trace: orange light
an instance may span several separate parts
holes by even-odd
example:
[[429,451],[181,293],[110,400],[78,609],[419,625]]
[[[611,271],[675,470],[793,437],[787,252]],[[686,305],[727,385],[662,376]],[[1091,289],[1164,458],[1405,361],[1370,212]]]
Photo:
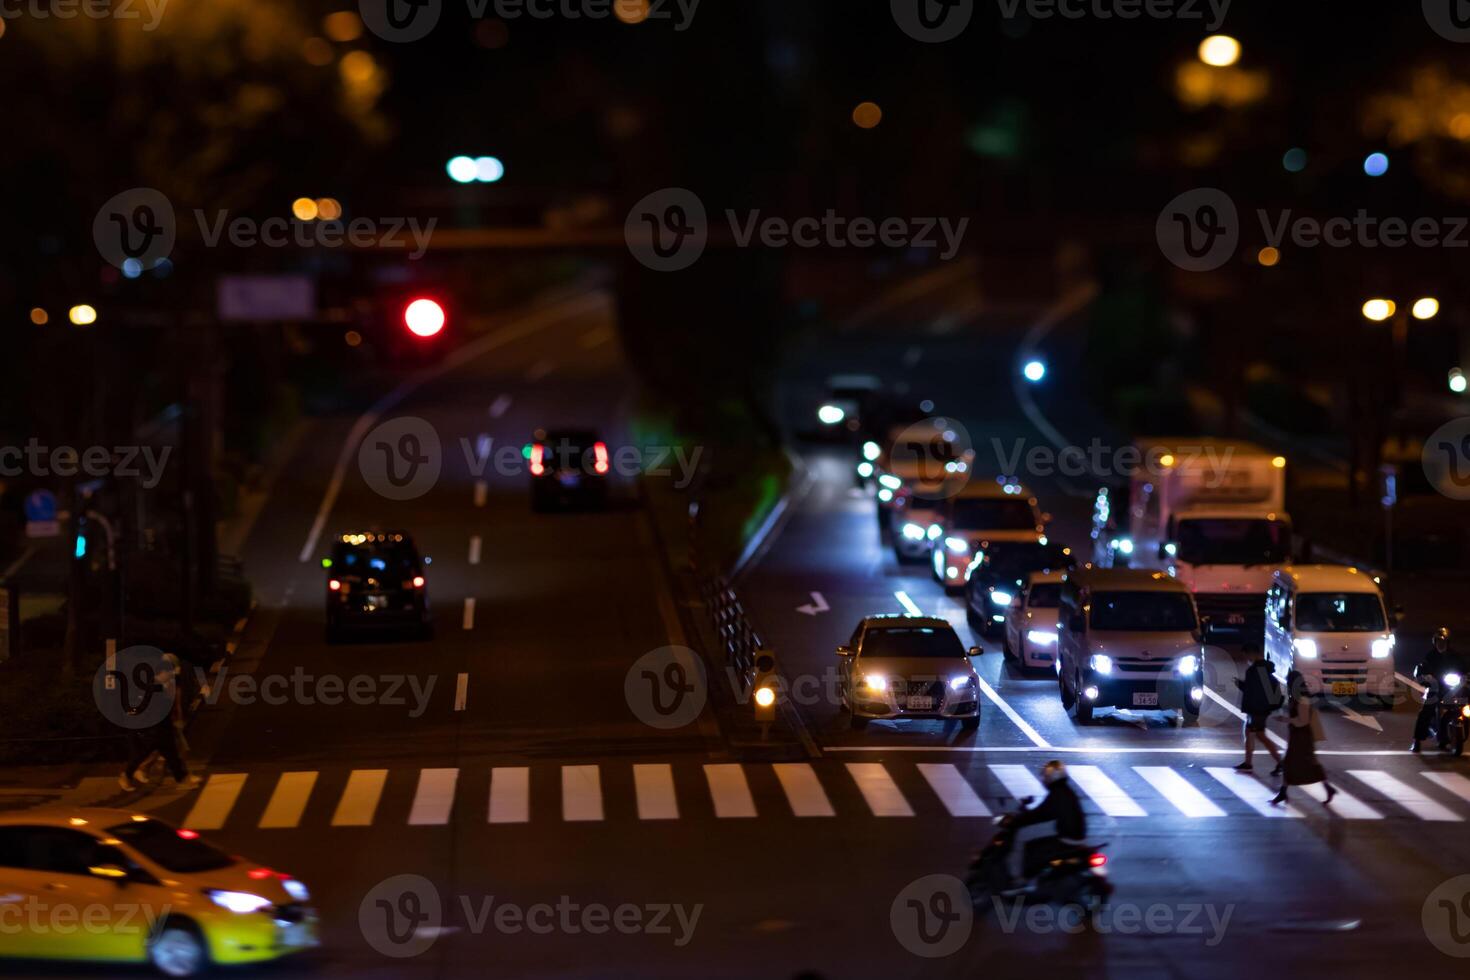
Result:
[[339,591],[341,587],[341,582],[335,578],[329,580],[328,585],[329,590],[334,591]]
[[881,122],[883,114],[880,106],[870,101],[865,101],[855,107],[852,114],[852,121],[861,129],[870,130],[877,127]]
[[425,584],[425,578],[422,576],[415,576],[412,580],[412,584],[414,588],[422,588]]
[[30,320],[35,325],[45,325],[49,320],[49,315],[45,309],[38,307],[34,307],[30,312]]
[[609,456],[607,447],[604,442],[599,441],[594,444],[594,454],[595,458],[594,467],[596,473],[600,475],[605,475],[609,470]]
[[429,298],[418,298],[409,303],[404,311],[404,321],[409,330],[418,337],[425,338],[433,337],[441,332],[445,324],[446,318],[444,310],[440,304]]
[[533,476],[543,476],[545,469],[543,462],[544,456],[544,446],[539,443],[534,443],[531,448],[530,465],[530,470]]
[[315,220],[318,216],[318,207],[316,202],[309,198],[301,197],[292,202],[291,209],[293,216],[302,221],[308,221]]
[[1276,266],[1280,261],[1280,250],[1271,246],[1266,246],[1258,252],[1257,260],[1260,265],[1268,268]]

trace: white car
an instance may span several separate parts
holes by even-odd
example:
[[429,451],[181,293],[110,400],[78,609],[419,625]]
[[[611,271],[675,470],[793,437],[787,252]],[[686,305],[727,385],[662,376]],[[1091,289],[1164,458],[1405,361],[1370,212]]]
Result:
[[1045,571],[1030,574],[1011,602],[1006,614],[1003,652],[1005,659],[1016,663],[1023,668],[1050,668],[1054,663],[1058,639],[1058,618],[1060,614],[1060,597],[1065,571]]
[[1046,544],[1045,517],[1038,508],[1037,501],[1018,483],[1002,478],[998,480],[976,480],[967,484],[954,496],[940,503],[920,545],[927,548],[934,576],[949,592],[964,591],[970,573],[987,547],[1012,543],[1034,546]]
[[1266,598],[1265,654],[1280,678],[1294,669],[1301,673],[1310,693],[1375,699],[1379,704],[1392,704],[1395,680],[1393,618],[1388,612],[1381,589],[1372,575],[1354,567],[1311,565],[1277,569]]
[[978,648],[965,649],[950,622],[941,618],[891,615],[865,617],[857,626],[847,644],[837,648],[843,705],[848,711],[852,729],[863,730],[872,719],[922,719],[958,722],[961,728],[972,731],[978,728],[980,717],[979,679],[970,659],[981,654]]

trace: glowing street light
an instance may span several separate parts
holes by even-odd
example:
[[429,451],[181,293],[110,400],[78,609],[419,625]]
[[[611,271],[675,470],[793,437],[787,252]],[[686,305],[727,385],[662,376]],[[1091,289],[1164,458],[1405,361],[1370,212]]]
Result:
[[1212,67],[1229,67],[1235,65],[1241,58],[1241,45],[1236,39],[1227,35],[1214,35],[1204,39],[1198,47],[1198,57],[1203,63]]
[[430,338],[441,332],[445,324],[446,316],[444,309],[440,304],[429,298],[419,298],[409,303],[404,312],[404,322],[411,333],[421,338]]
[[1412,307],[1412,314],[1415,319],[1422,320],[1431,320],[1438,314],[1440,307],[1439,301],[1432,297],[1425,297],[1417,300]]
[[1034,384],[1043,380],[1046,374],[1046,365],[1040,360],[1034,359],[1027,362],[1023,368],[1023,375],[1026,380]]
[[1364,317],[1373,322],[1382,322],[1392,318],[1397,311],[1396,302],[1387,299],[1375,298],[1367,301],[1363,304],[1362,311]]
[[70,308],[68,315],[71,323],[78,326],[89,326],[97,321],[97,312],[93,306],[86,304],[79,304]]
[[1467,378],[1463,371],[1459,368],[1454,368],[1449,372],[1448,381],[1448,385],[1451,391],[1456,394],[1465,394],[1470,384],[1467,384]]
[[448,161],[446,168],[449,176],[457,183],[466,184],[474,182],[477,178],[478,168],[475,160],[470,157],[461,155],[454,157]]
[[826,425],[836,425],[844,421],[847,413],[840,406],[825,404],[818,409],[818,417],[819,421]]

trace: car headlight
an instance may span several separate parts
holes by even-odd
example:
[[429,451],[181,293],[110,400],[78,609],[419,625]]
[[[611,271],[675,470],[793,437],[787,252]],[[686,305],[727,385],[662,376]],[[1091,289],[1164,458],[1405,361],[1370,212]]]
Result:
[[989,597],[994,604],[1001,606],[1009,606],[1012,601],[1013,597],[1011,593],[998,589],[994,589],[989,592]]
[[1120,538],[1115,541],[1116,549],[1121,553],[1125,555],[1131,555],[1134,550],[1134,545],[1131,539],[1127,538]]
[[1315,659],[1318,654],[1318,648],[1315,640],[1304,638],[1293,640],[1293,648],[1296,654],[1305,659]]
[[1110,656],[1103,654],[1098,654],[1090,656],[1089,665],[1091,669],[1100,674],[1111,674],[1113,669],[1113,662]]
[[864,461],[857,464],[857,472],[859,476],[864,479],[872,478],[874,472],[874,468],[872,462]]
[[1444,675],[1443,680],[1443,684],[1449,688],[1456,688],[1462,683],[1462,676],[1458,673],[1452,672]]
[[969,545],[967,541],[962,538],[954,537],[947,537],[945,540],[945,545],[950,552],[956,555],[966,555],[969,551]]
[[886,488],[880,488],[877,495],[879,500],[884,503],[890,503],[893,499],[893,491],[885,487]]
[[209,889],[204,892],[214,903],[235,913],[246,914],[257,912],[269,907],[274,903],[270,899],[251,893],[225,890]]
[[902,480],[896,476],[889,474],[884,474],[878,477],[879,485],[892,491],[896,491],[902,487]]
[[1190,676],[1197,672],[1199,668],[1199,660],[1197,656],[1191,654],[1181,657],[1176,666],[1177,673],[1184,676]]
[[923,528],[913,522],[905,523],[902,527],[902,534],[904,538],[917,541],[923,540],[925,533]]
[[1390,657],[1395,646],[1395,637],[1389,636],[1390,637],[1375,639],[1372,644],[1371,654],[1374,659],[1385,659]]
[[293,879],[285,879],[282,883],[284,889],[291,897],[294,901],[308,901],[310,897],[307,887],[300,881]]
[[881,454],[881,448],[875,441],[867,441],[863,444],[862,453],[865,460],[871,462],[876,461]]
[[1027,638],[1028,642],[1040,646],[1049,646],[1055,644],[1059,635],[1055,632],[1040,630],[1030,630],[1027,634]]
[[863,675],[863,685],[871,690],[881,692],[887,690],[887,678],[883,675],[877,674]]
[[930,524],[927,530],[927,536],[931,541],[937,539],[943,535],[943,528],[938,524]]
[[955,691],[961,691],[975,686],[975,679],[973,675],[962,675],[954,677],[950,680],[950,688]]

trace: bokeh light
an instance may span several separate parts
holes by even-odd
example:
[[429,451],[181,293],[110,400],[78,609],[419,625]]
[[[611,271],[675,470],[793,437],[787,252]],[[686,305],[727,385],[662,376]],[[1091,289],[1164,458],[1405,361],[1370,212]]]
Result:
[[1241,56],[1241,45],[1236,39],[1227,35],[1214,35],[1206,38],[1198,47],[1199,60],[1212,67],[1228,67],[1237,63]]
[[360,37],[363,31],[363,24],[357,12],[348,10],[342,10],[327,15],[323,21],[323,29],[327,36],[334,41],[345,43],[353,41]]
[[882,119],[882,109],[875,103],[868,100],[857,105],[852,112],[852,120],[861,129],[870,130],[878,126]]
[[80,326],[86,326],[95,323],[97,319],[97,312],[94,307],[88,304],[79,304],[70,308],[68,316],[71,323]]
[[49,320],[49,315],[45,309],[38,307],[33,307],[30,312],[30,321],[37,326],[48,324]]
[[613,7],[616,18],[626,24],[637,24],[646,21],[650,14],[650,5],[649,0],[615,0]]
[[1389,170],[1389,160],[1386,154],[1379,152],[1375,152],[1366,157],[1363,166],[1364,171],[1368,176],[1375,177],[1381,176]]
[[1270,246],[1266,246],[1259,250],[1257,257],[1258,262],[1261,266],[1269,268],[1279,264],[1281,256],[1278,248]]
[[302,197],[292,201],[291,210],[295,218],[302,221],[310,221],[316,219],[318,215],[318,205],[312,198]]
[[1439,313],[1440,304],[1436,297],[1425,297],[1417,300],[1411,309],[1413,317],[1419,320],[1428,320],[1433,318]]
[[1371,321],[1382,322],[1392,317],[1396,312],[1397,306],[1392,300],[1380,299],[1371,299],[1364,303],[1362,310],[1364,317]]
[[324,38],[313,36],[305,39],[302,43],[302,56],[309,64],[320,67],[330,65],[335,57],[330,44]]
[[1308,156],[1305,150],[1297,146],[1288,150],[1283,156],[1282,165],[1289,172],[1298,173],[1304,170],[1308,161]]
[[323,220],[338,220],[342,215],[342,208],[340,202],[330,196],[316,200],[317,216]]
[[454,157],[448,161],[446,169],[450,177],[458,183],[470,183],[476,180],[478,170],[476,162],[473,158],[461,155]]

